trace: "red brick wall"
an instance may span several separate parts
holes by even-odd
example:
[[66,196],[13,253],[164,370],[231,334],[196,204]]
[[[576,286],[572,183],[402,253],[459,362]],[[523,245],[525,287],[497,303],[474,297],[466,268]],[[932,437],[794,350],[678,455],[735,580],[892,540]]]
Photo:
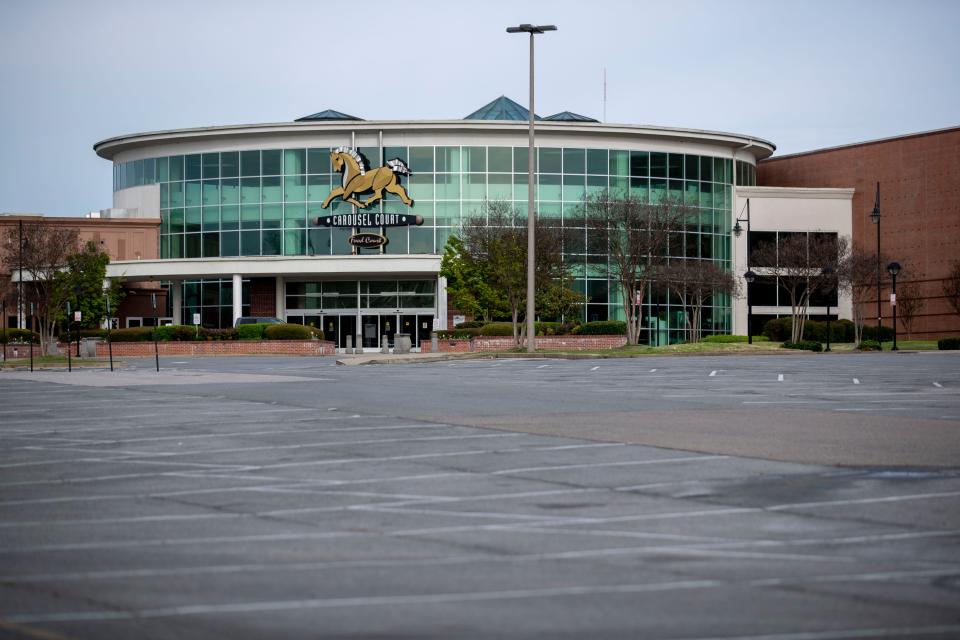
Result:
[[[536,341],[536,348],[547,350],[586,350],[619,348],[626,344],[625,336],[537,336]],[[456,352],[509,351],[515,347],[512,337],[477,336],[469,340],[438,340],[438,346],[441,353]],[[421,347],[422,352],[431,352],[431,345],[430,341],[424,341]]]
[[[917,282],[926,303],[914,323],[913,337],[925,338],[960,334],[960,318],[949,309],[941,291],[942,281],[952,261],[960,258],[960,127],[947,130],[769,159],[761,162],[758,168],[758,184],[763,186],[808,187],[854,187],[853,210],[853,244],[873,254],[876,250],[876,227],[868,217],[874,205],[876,181],[881,183],[881,252],[887,259],[898,261],[904,266],[897,283]],[[890,327],[889,278],[884,269],[882,276],[883,291],[881,296],[884,325]],[[868,324],[876,322],[876,297],[864,309]],[[904,332],[903,323],[898,323],[898,332]]]
[[[255,341],[157,342],[159,354],[163,356],[212,356],[235,355],[293,355],[314,356],[334,354],[334,343],[328,341],[265,340]],[[113,356],[118,357],[146,357],[154,355],[154,344],[150,342],[113,343]],[[108,344],[98,343],[97,348],[97,357],[108,357]]]

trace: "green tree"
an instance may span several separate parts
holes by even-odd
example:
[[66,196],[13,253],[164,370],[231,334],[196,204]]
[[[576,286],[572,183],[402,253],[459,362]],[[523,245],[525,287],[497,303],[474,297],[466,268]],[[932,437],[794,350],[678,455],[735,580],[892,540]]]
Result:
[[471,254],[465,250],[464,243],[459,237],[453,235],[448,238],[441,261],[440,276],[447,278],[447,292],[452,306],[464,314],[489,321],[498,316],[506,314],[509,309],[504,294],[491,285],[492,280],[484,264],[475,260]]
[[[111,311],[115,311],[122,297],[122,292],[118,283],[112,281],[109,288],[105,290],[104,285],[109,256],[92,242],[87,242],[80,250],[67,256],[67,283],[71,293],[73,309],[82,312],[81,328],[100,328],[106,316],[106,301],[109,297]],[[65,313],[60,318],[66,319]]]

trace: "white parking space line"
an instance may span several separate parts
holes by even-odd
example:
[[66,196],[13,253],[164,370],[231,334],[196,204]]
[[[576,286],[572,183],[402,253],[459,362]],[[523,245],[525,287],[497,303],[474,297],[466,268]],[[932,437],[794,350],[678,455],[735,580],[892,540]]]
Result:
[[709,375],[709,377],[715,377],[717,373],[717,370],[712,370]]
[[658,370],[655,368],[651,368],[649,372],[652,373],[654,373]]
[[778,374],[778,382],[783,382],[784,380],[784,374]]
[[938,382],[934,381],[932,385],[938,388],[942,388],[943,385]]
[[590,371],[595,371],[599,369],[601,367],[597,366],[595,366],[591,368]]
[[853,378],[853,384],[858,385],[860,384],[860,380],[857,378]]
[[551,365],[541,365],[536,368],[539,369],[547,368]]

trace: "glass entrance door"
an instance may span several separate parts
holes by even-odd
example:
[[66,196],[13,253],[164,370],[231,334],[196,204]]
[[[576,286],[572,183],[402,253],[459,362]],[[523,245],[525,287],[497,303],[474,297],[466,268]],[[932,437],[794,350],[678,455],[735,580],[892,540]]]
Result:
[[355,344],[357,331],[355,315],[341,315],[339,316],[327,316],[326,322],[330,322],[331,320],[335,320],[338,331],[337,343],[339,348],[347,348],[347,337],[351,335],[351,346],[356,346]]
[[379,315],[374,315],[363,315],[361,327],[362,331],[362,347],[365,349],[374,349],[380,347],[379,343],[380,327],[379,322],[380,318]]

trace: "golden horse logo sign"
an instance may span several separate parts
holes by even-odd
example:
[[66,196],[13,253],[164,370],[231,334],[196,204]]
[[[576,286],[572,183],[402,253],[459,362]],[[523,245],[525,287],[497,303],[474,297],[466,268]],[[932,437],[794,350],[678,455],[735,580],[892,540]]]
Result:
[[[396,158],[386,161],[386,165],[367,171],[363,157],[354,150],[346,147],[339,147],[331,151],[330,158],[334,170],[343,173],[341,186],[333,189],[322,204],[322,208],[327,208],[331,201],[338,196],[344,201],[363,209],[382,199],[384,190],[397,195],[405,205],[411,206],[413,202],[399,181],[398,175],[410,175],[410,170],[403,160]],[[358,200],[355,196],[372,191],[372,196],[363,201]]]

